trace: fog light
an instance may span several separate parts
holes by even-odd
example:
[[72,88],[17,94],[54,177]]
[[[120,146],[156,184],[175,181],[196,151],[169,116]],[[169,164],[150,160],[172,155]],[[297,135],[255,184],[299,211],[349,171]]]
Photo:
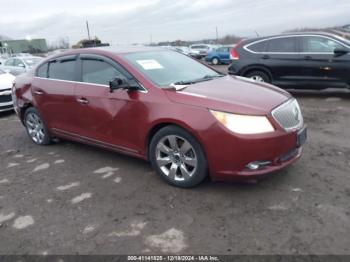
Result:
[[251,170],[255,170],[259,169],[260,165],[258,162],[253,162],[249,163],[246,167]]
[[252,170],[257,170],[272,163],[271,161],[255,161],[253,162],[252,162],[247,165],[246,166],[247,169]]

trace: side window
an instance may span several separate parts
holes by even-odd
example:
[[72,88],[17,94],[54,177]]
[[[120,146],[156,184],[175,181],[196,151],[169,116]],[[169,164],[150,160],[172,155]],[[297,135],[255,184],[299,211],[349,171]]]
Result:
[[226,47],[222,47],[217,50],[220,52],[228,52],[229,50],[230,49]]
[[37,69],[37,74],[36,76],[38,77],[47,78],[48,67],[48,63],[46,63],[42,65]]
[[20,59],[14,59],[14,66],[18,67],[21,66],[22,66],[23,68],[24,64]]
[[109,82],[113,80],[118,77],[119,78],[125,79],[126,77],[114,67],[108,63],[105,62],[100,60],[88,59],[83,59],[82,62],[82,81],[87,83],[91,83],[103,85],[109,85]]
[[254,52],[263,52],[265,51],[266,43],[268,41],[263,41],[255,43],[254,43],[248,46],[247,49],[248,49]]
[[75,79],[75,64],[76,60],[57,60],[59,61],[54,61],[49,63],[49,70],[48,77],[52,79],[65,80],[70,81],[74,81]]
[[14,63],[14,59],[10,59],[6,60],[6,61],[4,65],[7,66],[13,66]]
[[334,52],[335,49],[338,48],[344,49],[344,46],[328,38],[313,36],[310,36],[306,37],[302,37],[302,52],[319,53],[330,53]]
[[292,53],[297,52],[297,41],[295,37],[286,37],[282,38],[278,38],[269,40],[268,43],[267,52],[276,53]]

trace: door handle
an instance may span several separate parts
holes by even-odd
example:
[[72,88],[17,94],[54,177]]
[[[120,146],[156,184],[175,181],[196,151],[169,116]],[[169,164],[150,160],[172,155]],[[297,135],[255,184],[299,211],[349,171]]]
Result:
[[79,102],[81,104],[87,104],[90,102],[85,98],[77,98],[77,102]]
[[313,58],[310,56],[305,56],[304,59],[307,60],[311,60]]
[[34,94],[38,95],[42,95],[45,93],[43,91],[37,90],[33,92],[35,93]]
[[261,58],[264,59],[270,59],[270,56],[269,55],[265,55]]

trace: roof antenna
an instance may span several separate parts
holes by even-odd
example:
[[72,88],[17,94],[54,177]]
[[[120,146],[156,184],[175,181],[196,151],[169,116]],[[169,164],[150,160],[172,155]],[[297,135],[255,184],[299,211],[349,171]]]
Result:
[[261,37],[260,36],[256,30],[253,31],[256,33],[257,37]]

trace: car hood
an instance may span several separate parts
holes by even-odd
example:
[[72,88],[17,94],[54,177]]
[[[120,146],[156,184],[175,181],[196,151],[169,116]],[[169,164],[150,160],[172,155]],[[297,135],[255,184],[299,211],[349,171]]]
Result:
[[6,73],[7,74],[0,74],[0,91],[6,89],[12,88],[12,83],[14,82],[15,78],[16,77],[10,74]]
[[172,102],[185,104],[195,106],[204,107],[210,109],[234,113],[240,114],[259,115],[265,115],[271,112],[276,107],[292,97],[288,92],[287,92],[277,87],[264,83],[258,83],[246,78],[230,76],[223,77],[208,81],[202,82],[187,86],[179,91],[172,89],[166,89],[165,91],[168,97]]

